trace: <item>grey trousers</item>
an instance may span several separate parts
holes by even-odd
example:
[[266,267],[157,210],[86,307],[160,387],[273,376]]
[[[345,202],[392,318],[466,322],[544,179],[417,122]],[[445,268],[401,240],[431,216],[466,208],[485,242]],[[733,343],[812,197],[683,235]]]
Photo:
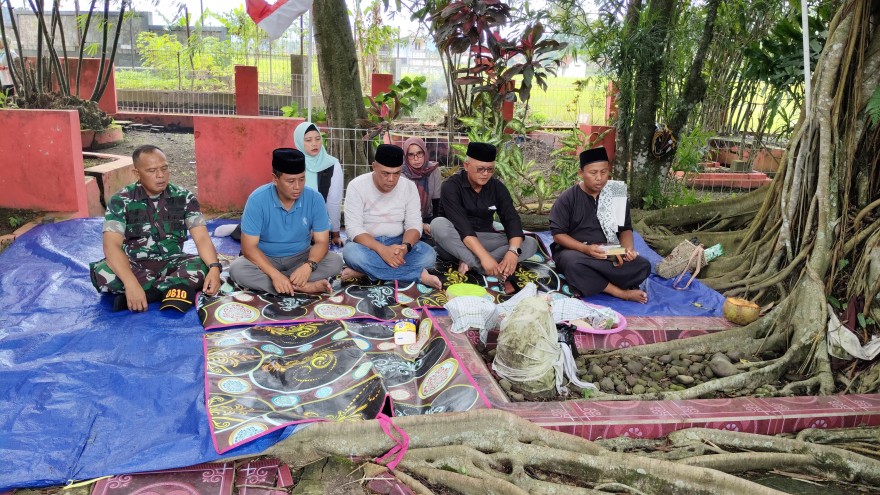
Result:
[[[260,290],[269,293],[276,294],[271,278],[256,265],[243,256],[239,256],[231,264],[229,270],[231,279],[239,285],[247,288]],[[319,263],[317,268],[308,279],[310,282],[329,278],[338,274],[342,270],[343,264],[342,256],[333,252],[329,252]],[[267,257],[273,266],[287,277],[309,259],[309,249],[287,257]]]
[[[438,255],[445,259],[455,261],[462,261],[470,267],[481,273],[485,272],[478,259],[462,241],[460,235],[451,222],[443,217],[437,217],[431,223],[431,234],[435,242]],[[500,261],[508,251],[509,245],[505,232],[477,232],[476,236],[480,242],[496,261]],[[534,255],[538,249],[537,241],[533,237],[525,236],[521,246],[522,252],[517,259],[520,262]]]

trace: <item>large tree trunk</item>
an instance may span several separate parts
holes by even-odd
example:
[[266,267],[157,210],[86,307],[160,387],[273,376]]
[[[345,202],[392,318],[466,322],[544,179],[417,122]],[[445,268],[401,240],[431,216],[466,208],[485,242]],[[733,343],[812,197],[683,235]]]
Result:
[[[622,53],[616,88],[616,95],[618,109],[617,116],[615,143],[616,152],[615,157],[614,170],[628,174],[628,167],[630,159],[630,133],[632,124],[633,104],[633,95],[632,91],[635,83],[633,76],[633,68],[630,53]],[[642,0],[629,0],[624,23],[623,35],[625,39],[638,30],[638,26],[642,4]],[[627,43],[621,47],[624,52],[632,49]]]
[[678,136],[688,120],[690,114],[695,106],[702,101],[706,91],[706,84],[703,74],[704,64],[713,38],[718,9],[721,0],[709,0],[706,7],[706,16],[703,33],[686,81],[674,113],[669,123],[669,128],[674,135]]
[[[358,119],[367,119],[359,78],[358,62],[346,4],[344,0],[316,0],[313,5],[313,13],[320,83],[326,107],[330,127],[334,129],[330,142],[331,146],[329,152],[338,158],[343,165],[368,163],[369,155],[360,144],[363,133],[354,131]],[[353,167],[345,167],[346,172],[353,171]]]
[[653,157],[650,151],[652,138],[655,128],[660,91],[660,80],[664,66],[666,40],[670,30],[670,23],[677,4],[674,0],[651,0],[645,13],[646,21],[651,23],[651,34],[640,58],[640,66],[636,68],[635,74],[634,95],[635,109],[630,132],[631,136],[632,174],[629,189],[631,202],[637,206],[641,206],[644,198],[649,196],[658,183],[661,161]]
[[[877,177],[880,151],[880,126],[871,127],[865,114],[866,103],[880,81],[880,36],[877,31],[880,5],[869,0],[850,0],[843,2],[829,28],[828,38],[813,74],[810,114],[804,113],[795,131],[779,172],[747,229],[737,232],[739,243],[727,257],[713,263],[724,267],[706,282],[729,295],[744,296],[766,305],[775,305],[775,309],[761,320],[730,335],[721,334],[625,350],[620,353],[652,356],[685,348],[704,349],[714,352],[736,349],[748,353],[775,348],[785,353],[778,358],[741,367],[744,372],[715,380],[678,392],[656,394],[663,399],[697,398],[721,390],[747,390],[774,383],[791,370],[809,370],[809,377],[787,385],[778,392],[783,395],[802,391],[829,394],[835,390],[826,343],[829,297],[848,300],[859,297],[871,303],[877,294],[877,275],[864,260],[880,250],[880,218],[875,210],[880,204],[880,191],[863,186]],[[835,278],[846,267],[847,294],[836,292],[846,290]],[[669,225],[674,216],[654,215],[654,219]],[[719,216],[703,225],[725,221]],[[757,196],[749,195],[741,199],[753,201]],[[728,204],[727,211],[736,211],[736,207]]]

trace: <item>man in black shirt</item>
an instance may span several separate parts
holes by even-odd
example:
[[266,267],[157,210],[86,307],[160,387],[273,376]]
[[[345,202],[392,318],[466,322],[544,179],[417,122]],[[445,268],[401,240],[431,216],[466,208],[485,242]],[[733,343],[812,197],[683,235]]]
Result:
[[[621,226],[615,222],[613,205],[614,190],[619,193],[621,199],[625,199],[625,184],[617,181],[609,181],[610,166],[605,148],[595,148],[581,152],[579,175],[581,182],[563,192],[552,207],[550,215],[550,228],[554,241],[551,248],[556,266],[570,284],[584,295],[588,296],[603,292],[625,300],[647,303],[647,293],[638,287],[651,273],[650,262],[637,254],[634,248],[629,206],[626,204],[625,217]],[[618,266],[609,260],[603,244],[618,244],[626,249]]]
[[[439,216],[431,222],[431,231],[441,257],[460,262],[459,270],[462,274],[472,268],[484,274],[504,280],[515,272],[517,263],[534,255],[538,248],[536,240],[524,235],[519,216],[515,209],[509,191],[502,182],[494,178],[496,147],[487,143],[472,142],[468,146],[466,159],[463,165],[464,170],[448,179],[442,184]],[[505,232],[494,231],[493,222],[496,212]]]

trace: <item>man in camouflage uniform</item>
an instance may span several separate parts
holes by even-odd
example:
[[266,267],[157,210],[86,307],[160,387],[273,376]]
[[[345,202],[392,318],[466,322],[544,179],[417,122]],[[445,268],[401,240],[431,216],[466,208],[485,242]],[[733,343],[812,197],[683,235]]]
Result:
[[[114,303],[114,310],[145,311],[149,302],[154,302],[164,298],[162,309],[169,307],[185,311],[192,305],[195,291],[200,288],[211,296],[219,290],[221,266],[199,207],[198,201],[192,193],[169,182],[168,164],[164,153],[157,146],[145,145],[137,148],[132,155],[137,182],[129,185],[113,196],[108,203],[103,228],[103,247],[105,259],[89,264],[92,283],[99,292],[117,293]],[[183,246],[189,230],[198,251],[198,256],[183,253]]]

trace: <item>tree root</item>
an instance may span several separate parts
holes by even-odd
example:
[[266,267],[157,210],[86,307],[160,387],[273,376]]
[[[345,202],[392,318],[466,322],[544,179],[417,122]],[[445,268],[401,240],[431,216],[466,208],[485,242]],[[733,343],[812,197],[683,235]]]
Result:
[[855,427],[857,428],[833,429],[804,429],[797,434],[796,440],[806,442],[818,444],[824,444],[844,442],[862,441],[876,443],[880,444],[880,427]]
[[[791,369],[798,369],[815,357],[820,373],[816,376],[815,385],[819,385],[820,393],[831,394],[834,389],[832,380],[829,388],[830,367],[824,341],[824,333],[827,316],[821,283],[813,277],[807,277],[786,301],[763,318],[747,326],[732,330],[690,338],[682,341],[665,342],[616,350],[602,355],[643,356],[655,356],[672,352],[702,354],[735,350],[742,351],[747,355],[756,354],[762,347],[766,350],[774,349],[787,344],[787,349],[782,356],[754,369],[745,372],[711,380],[680,391],[668,391],[636,395],[600,394],[595,396],[594,400],[676,400],[700,398],[724,390],[752,389],[776,382]],[[758,339],[759,333],[767,338]]]
[[638,218],[634,218],[634,224],[638,226],[656,225],[660,224],[671,227],[683,227],[702,224],[715,219],[744,215],[750,212],[757,212],[763,203],[769,187],[762,187],[735,198],[730,198],[697,205],[691,205],[644,212]]
[[677,461],[682,464],[718,470],[727,473],[741,473],[751,471],[764,471],[776,469],[783,465],[787,469],[802,469],[815,466],[817,462],[813,456],[802,454],[746,452],[748,453],[736,453],[714,454],[687,458]]
[[490,479],[486,477],[475,477],[446,470],[405,462],[400,465],[404,468],[410,470],[414,473],[427,479],[429,483],[443,485],[464,494],[477,493],[489,495],[528,495],[528,492],[502,479]]
[[629,493],[633,495],[646,495],[645,493],[630,486],[618,483],[604,483],[606,484],[597,485],[596,489],[600,491],[607,491],[622,492]]
[[372,478],[382,473],[389,473],[404,485],[411,489],[415,495],[433,495],[432,491],[418,480],[399,470],[390,470],[385,466],[369,462],[367,462],[362,465],[366,478]]
[[684,352],[690,354],[702,354],[723,349],[737,349],[748,355],[756,353],[761,349],[774,349],[774,342],[765,342],[764,337],[769,333],[774,324],[772,313],[746,326],[693,337],[683,340],[676,340],[623,348],[610,351],[600,355],[643,356],[655,356],[675,352]]
[[[715,470],[679,464],[665,460],[612,452],[581,438],[541,428],[512,414],[497,410],[478,410],[463,413],[395,418],[395,424],[410,436],[410,449],[393,474],[418,492],[428,489],[405,473],[423,477],[433,484],[443,485],[463,493],[583,495],[600,493],[592,487],[613,482],[646,493],[719,494],[775,494],[779,492]],[[367,458],[383,454],[393,446],[393,441],[384,434],[376,421],[318,423],[282,441],[265,452],[295,467],[330,456]],[[540,479],[540,473],[551,473],[561,476],[569,486]]]
[[826,476],[847,481],[860,481],[877,486],[880,482],[880,461],[835,447],[809,443],[798,440],[747,433],[696,428],[669,433],[668,439],[675,445],[684,445],[707,441],[719,446],[741,450],[805,455],[813,459],[813,467],[819,470]]
[[660,254],[668,254],[676,246],[684,240],[689,240],[696,236],[705,247],[720,243],[727,252],[731,252],[740,241],[746,231],[708,232],[690,233],[675,235],[665,235],[661,236],[651,235],[650,229],[642,229],[643,237],[648,244]]

